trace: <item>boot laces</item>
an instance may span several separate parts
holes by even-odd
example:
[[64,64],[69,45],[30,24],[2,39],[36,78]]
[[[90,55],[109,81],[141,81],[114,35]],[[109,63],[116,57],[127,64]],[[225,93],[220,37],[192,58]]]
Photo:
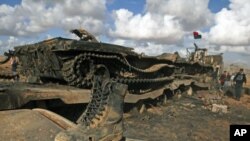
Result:
[[100,77],[98,76],[94,76],[94,80],[93,87],[91,92],[92,98],[89,104],[88,105],[84,115],[83,116],[80,120],[80,122],[87,126],[89,126],[94,123],[93,122],[92,120],[94,119],[98,119],[97,116],[98,115],[102,115],[102,113],[105,109],[105,105],[107,105],[108,98],[109,94],[111,91],[111,82],[106,81],[102,81]]

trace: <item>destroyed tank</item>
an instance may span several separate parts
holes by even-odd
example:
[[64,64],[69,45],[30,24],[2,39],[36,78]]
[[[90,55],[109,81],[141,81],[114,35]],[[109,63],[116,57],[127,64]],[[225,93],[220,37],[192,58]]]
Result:
[[207,51],[209,51],[205,48],[199,48],[195,42],[194,44],[194,52],[190,52],[187,47],[187,53],[188,57],[187,57],[189,62],[197,62],[208,65],[213,67],[214,70],[219,69],[219,73],[221,74],[223,70],[223,68],[224,66],[222,53],[213,55],[208,55]]
[[[195,82],[195,79],[200,79],[202,75],[209,73],[213,70],[213,66],[198,62],[189,61],[179,56],[178,53],[172,54],[165,53],[159,56],[147,56],[133,52],[132,48],[99,42],[90,34],[84,30],[72,30],[72,32],[79,36],[80,40],[67,39],[59,37],[32,44],[15,47],[13,51],[5,53],[6,58],[1,63],[6,63],[13,55],[19,59],[18,74],[22,75],[30,81],[38,83],[46,83],[51,82],[63,84],[50,89],[45,85],[36,86],[32,85],[27,88],[22,84],[11,84],[12,86],[5,89],[0,82],[0,97],[3,101],[0,105],[0,110],[20,108],[30,101],[36,101],[56,99],[60,98],[65,104],[80,103],[89,103],[86,107],[86,111],[79,116],[75,116],[82,111],[74,111],[81,109],[79,105],[75,108],[68,109],[75,115],[73,117],[80,117],[77,121],[77,125],[57,115],[46,110],[39,109],[29,110],[18,110],[4,111],[0,112],[0,117],[4,120],[0,126],[5,128],[4,132],[9,131],[23,134],[19,137],[12,134],[0,134],[1,138],[6,139],[19,140],[20,138],[26,140],[39,138],[49,140],[61,140],[73,138],[80,140],[97,140],[105,138],[111,141],[110,137],[119,140],[122,138],[123,128],[123,101],[126,103],[135,103],[141,100],[152,99],[158,98],[162,96],[166,97],[169,92],[178,93],[182,88],[186,86],[190,87],[191,83]],[[31,121],[39,123],[34,126],[27,126],[16,121],[25,121],[32,114]],[[78,90],[64,86],[68,85],[81,88],[81,94],[76,94]],[[40,134],[30,133],[30,129],[38,129],[42,128]],[[44,101],[42,108],[47,104],[55,105],[55,102]],[[82,88],[91,89],[91,94],[86,97],[89,92],[83,92]],[[69,114],[65,108],[60,108],[64,113]],[[14,129],[15,124],[21,125]],[[43,131],[53,131],[53,133]],[[143,109],[143,104],[140,109]],[[129,92],[127,94],[127,87]]]
[[30,81],[41,82],[45,83],[50,82],[60,83],[81,88],[90,88],[92,84],[93,74],[102,72],[102,68],[107,68],[109,77],[114,80],[121,83],[128,84],[130,93],[138,94],[143,93],[157,89],[172,81],[172,80],[180,75],[191,76],[198,76],[209,72],[213,70],[212,66],[196,62],[192,63],[178,57],[172,57],[168,54],[163,54],[159,56],[147,56],[140,54],[134,52],[132,48],[125,47],[111,44],[98,42],[93,35],[82,29],[78,30],[77,29],[70,31],[80,37],[80,40],[68,39],[59,37],[32,44],[19,46],[15,47],[13,52],[5,53],[6,59],[0,62],[4,63],[12,56],[18,56],[19,62],[18,73],[26,77]]

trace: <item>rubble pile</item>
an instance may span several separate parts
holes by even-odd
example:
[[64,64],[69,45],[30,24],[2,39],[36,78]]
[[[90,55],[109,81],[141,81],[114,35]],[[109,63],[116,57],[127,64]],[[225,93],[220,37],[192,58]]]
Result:
[[210,94],[204,93],[203,97],[202,95],[201,98],[201,99],[203,103],[202,108],[205,109],[209,110],[216,113],[228,113],[228,107],[225,103],[225,96],[220,93],[214,93]]

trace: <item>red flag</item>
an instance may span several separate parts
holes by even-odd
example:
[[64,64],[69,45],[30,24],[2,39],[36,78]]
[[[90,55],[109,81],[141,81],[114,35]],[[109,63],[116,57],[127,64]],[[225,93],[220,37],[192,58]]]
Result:
[[194,39],[201,39],[202,37],[199,33],[195,31],[196,32],[193,32]]

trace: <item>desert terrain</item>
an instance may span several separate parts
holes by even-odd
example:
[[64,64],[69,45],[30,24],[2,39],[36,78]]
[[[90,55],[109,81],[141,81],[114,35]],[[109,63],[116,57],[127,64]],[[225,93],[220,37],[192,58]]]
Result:
[[141,114],[135,111],[132,111],[128,113],[125,113],[125,129],[126,127],[125,135],[129,137],[139,139],[153,141],[151,140],[158,141],[170,140],[173,141],[201,141],[212,141],[210,140],[219,141],[224,141],[229,140],[229,128],[231,124],[250,124],[250,96],[245,94],[242,98],[241,101],[237,101],[230,96],[219,96],[220,101],[220,105],[226,106],[227,111],[212,111],[203,99],[215,97],[216,94],[210,94],[206,91],[200,91],[192,96],[186,97],[184,96],[177,100],[170,100],[164,105],[149,108]]

